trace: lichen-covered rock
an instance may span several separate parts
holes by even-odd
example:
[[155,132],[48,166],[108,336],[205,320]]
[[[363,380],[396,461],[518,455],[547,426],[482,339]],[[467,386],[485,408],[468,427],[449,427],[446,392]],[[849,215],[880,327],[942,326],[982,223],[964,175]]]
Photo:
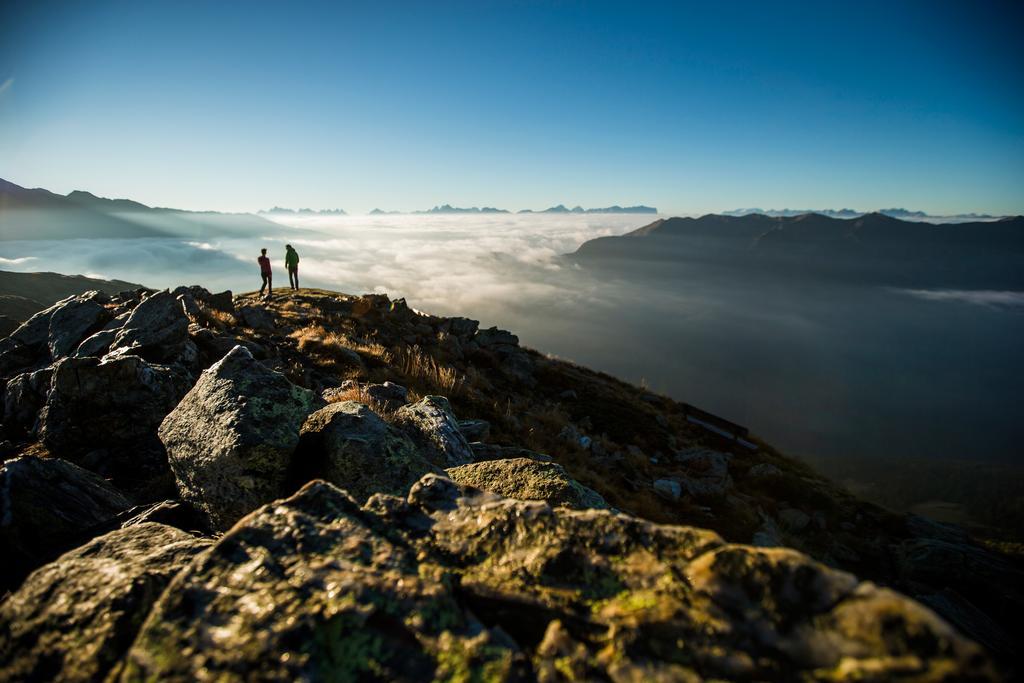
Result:
[[98,292],[93,291],[80,295],[68,297],[35,314],[8,336],[0,341],[0,375],[6,375],[19,369],[46,364],[73,351],[77,345],[86,334],[103,323],[108,314],[100,303],[108,297]]
[[550,462],[554,459],[549,455],[540,453],[519,447],[478,442],[470,442],[470,447],[473,453],[475,462],[516,458],[525,458],[541,462]]
[[167,363],[177,361],[184,350],[188,339],[188,327],[189,321],[176,297],[170,292],[165,290],[149,296],[136,306],[127,320],[118,332],[110,349],[111,353],[129,353],[156,362]]
[[18,590],[0,604],[0,680],[39,680],[86,681],[102,680],[124,655],[153,604],[176,573],[209,543],[177,529],[154,523],[144,523],[101,536],[33,572]]
[[126,486],[134,486],[151,479],[169,476],[163,449],[157,438],[157,427],[189,389],[190,377],[180,367],[151,364],[136,356],[126,355],[101,359],[90,357],[72,357],[61,360],[54,366],[48,398],[39,418],[38,436],[52,453],[92,469]]
[[354,401],[344,401],[331,404],[311,414],[302,426],[299,446],[296,456],[296,466],[302,472],[323,478],[342,489],[359,502],[364,502],[374,493],[405,495],[410,487],[426,473],[441,471],[422,456],[408,436],[385,422],[366,406]]
[[283,375],[260,364],[245,347],[238,346],[204,372],[194,386],[162,423],[159,429],[159,437],[167,449],[168,460],[181,496],[208,514],[215,528],[225,529],[253,509],[286,493],[283,489],[303,422],[318,405],[318,399],[312,392],[292,384]]
[[456,483],[518,500],[541,500],[553,505],[579,509],[594,508],[602,509],[610,507],[600,494],[572,479],[559,464],[552,462],[540,462],[526,457],[478,462],[448,469],[447,474]]
[[531,680],[680,680],[725,679],[778,680],[984,680],[993,674],[980,650],[919,604],[816,563],[798,552],[725,545],[715,533],[686,527],[664,526],[609,511],[576,511],[474,493],[441,476],[429,475],[415,485],[406,499],[377,494],[361,509],[343,492],[324,482],[311,482],[292,498],[267,505],[247,517],[180,573],[158,602],[127,655],[121,680]]
[[0,561],[0,590],[14,586],[30,571],[70,548],[88,539],[92,533],[131,507],[131,502],[105,480],[95,474],[60,459],[24,456],[7,461],[0,469],[0,545],[3,549],[3,557]]
[[443,468],[452,467],[469,463],[474,460],[473,453],[466,439],[459,429],[459,425],[446,398],[438,396],[426,396],[418,402],[404,406],[395,413],[395,421],[413,440],[429,460],[436,465]]
[[118,333],[130,316],[130,312],[125,312],[109,321],[98,331],[82,340],[72,355],[80,357],[86,357],[90,356],[101,357],[107,353],[114,342]]

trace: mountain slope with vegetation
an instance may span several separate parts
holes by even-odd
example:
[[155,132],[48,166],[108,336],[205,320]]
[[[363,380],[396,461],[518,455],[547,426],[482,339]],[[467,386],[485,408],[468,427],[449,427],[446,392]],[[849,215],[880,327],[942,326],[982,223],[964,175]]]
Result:
[[597,372],[523,348],[514,334],[467,319],[429,316],[383,295],[352,296],[317,290],[280,294],[271,301],[183,286],[173,291],[92,292],[63,300],[30,319],[0,344],[4,397],[0,483],[0,537],[9,551],[0,581],[9,593],[0,606],[0,673],[12,681],[38,678],[342,680],[696,680],[700,678],[778,680],[992,680],[1021,640],[1022,570],[1018,560],[976,542],[960,529],[866,503],[728,421]]

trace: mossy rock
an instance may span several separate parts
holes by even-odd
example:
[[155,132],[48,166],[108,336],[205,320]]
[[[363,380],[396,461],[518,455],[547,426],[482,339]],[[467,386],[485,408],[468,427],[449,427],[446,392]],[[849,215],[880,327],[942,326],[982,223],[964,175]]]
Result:
[[592,508],[604,509],[609,507],[605,500],[596,492],[571,478],[560,464],[549,462],[541,462],[527,458],[512,458],[479,462],[452,468],[446,470],[450,478],[457,483],[518,500],[541,500],[556,506],[562,506],[579,509]]

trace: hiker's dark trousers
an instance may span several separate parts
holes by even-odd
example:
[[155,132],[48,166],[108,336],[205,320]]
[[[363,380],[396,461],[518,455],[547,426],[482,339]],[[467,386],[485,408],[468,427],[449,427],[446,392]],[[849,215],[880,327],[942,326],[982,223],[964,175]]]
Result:
[[298,265],[288,267],[289,279],[290,284],[291,288],[298,290],[299,286]]
[[268,296],[272,295],[272,274],[263,273],[261,274],[263,283],[260,290],[260,295],[263,295],[265,288],[267,291]]

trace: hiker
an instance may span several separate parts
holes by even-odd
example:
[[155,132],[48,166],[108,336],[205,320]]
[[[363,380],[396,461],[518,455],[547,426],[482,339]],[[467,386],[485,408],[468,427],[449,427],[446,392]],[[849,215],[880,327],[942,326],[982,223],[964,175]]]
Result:
[[289,280],[291,288],[295,290],[299,290],[298,268],[299,256],[295,249],[289,243],[286,247],[285,265],[289,275]]
[[263,248],[260,255],[257,260],[260,266],[262,281],[260,292],[261,297],[266,287],[267,293],[266,298],[271,298],[272,294],[272,273],[270,260],[266,255],[267,249]]

